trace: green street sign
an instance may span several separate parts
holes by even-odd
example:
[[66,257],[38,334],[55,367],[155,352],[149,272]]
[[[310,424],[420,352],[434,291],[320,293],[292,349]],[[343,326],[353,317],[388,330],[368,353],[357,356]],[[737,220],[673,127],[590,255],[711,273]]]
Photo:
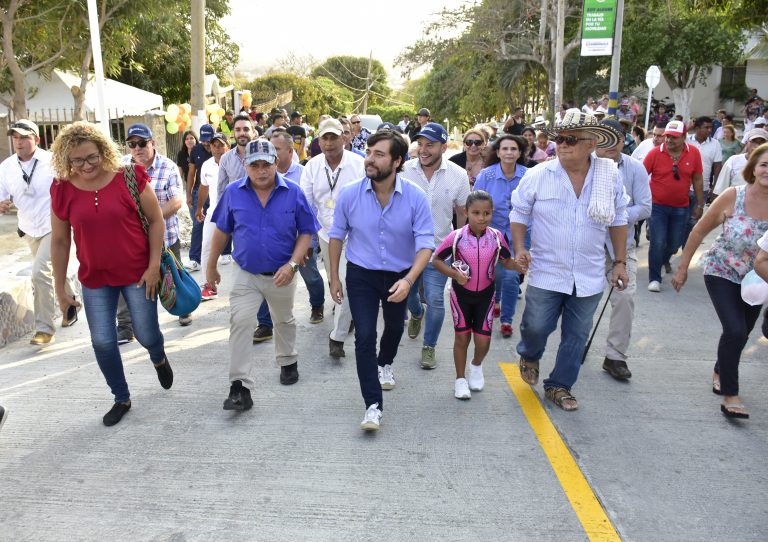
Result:
[[616,0],[584,0],[582,24],[581,56],[612,56],[613,41],[616,15]]

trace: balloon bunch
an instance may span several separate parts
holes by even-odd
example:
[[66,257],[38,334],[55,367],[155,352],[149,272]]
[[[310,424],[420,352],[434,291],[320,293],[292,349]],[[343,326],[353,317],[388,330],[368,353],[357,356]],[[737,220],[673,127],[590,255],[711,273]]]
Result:
[[223,117],[224,117],[225,111],[218,103],[214,103],[206,105],[205,109],[206,115],[208,118],[208,122],[215,127],[218,127]]
[[191,127],[191,105],[187,103],[182,104],[172,104],[168,106],[165,117],[166,123],[166,131],[170,134],[175,134],[180,131],[184,131],[189,127]]

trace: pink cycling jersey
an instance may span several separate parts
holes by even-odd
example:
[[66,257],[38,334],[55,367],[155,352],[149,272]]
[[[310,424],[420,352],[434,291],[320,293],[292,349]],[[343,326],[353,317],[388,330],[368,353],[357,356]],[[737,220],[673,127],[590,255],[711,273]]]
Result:
[[[461,260],[470,267],[470,277],[467,283],[462,286],[466,290],[478,292],[484,290],[493,284],[495,279],[495,265],[497,252],[499,252],[499,261],[509,258],[511,254],[507,243],[504,237],[498,230],[488,227],[483,235],[479,239],[471,231],[468,225],[449,233],[437,250],[436,257],[444,261],[453,255],[453,247],[455,235],[460,235],[456,248],[456,260]],[[499,243],[502,247],[499,251]]]

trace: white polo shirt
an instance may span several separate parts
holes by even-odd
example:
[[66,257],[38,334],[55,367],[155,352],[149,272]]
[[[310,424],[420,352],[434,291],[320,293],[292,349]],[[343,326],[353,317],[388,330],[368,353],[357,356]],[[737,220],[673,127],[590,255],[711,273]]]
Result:
[[695,135],[691,134],[687,139],[688,143],[698,148],[701,155],[703,169],[702,173],[704,184],[704,189],[708,190],[710,180],[714,164],[722,161],[722,149],[719,141],[710,137],[701,144],[696,140]]
[[[13,204],[18,208],[18,228],[28,235],[35,237],[42,237],[51,232],[51,205],[50,188],[54,177],[51,165],[52,153],[38,147],[31,160],[22,163],[15,153],[0,164],[0,200],[13,199]],[[24,179],[24,173],[29,180],[29,185]]]
[[318,236],[325,242],[329,242],[329,231],[333,224],[335,204],[342,189],[353,182],[358,181],[366,176],[363,158],[352,152],[344,149],[342,158],[336,169],[331,170],[323,153],[311,158],[305,165],[301,176],[300,185],[321,226]]
[[435,246],[439,246],[447,235],[453,230],[452,221],[454,206],[464,207],[470,192],[469,178],[465,169],[450,161],[443,156],[440,166],[433,174],[431,179],[427,179],[417,157],[406,162],[401,173],[402,177],[415,183],[427,194],[432,214],[435,238]]
[[202,164],[201,169],[201,185],[208,186],[209,190],[208,194],[209,200],[209,207],[204,221],[209,222],[218,201],[218,180],[219,166],[214,157],[211,157]]
[[743,169],[746,165],[748,160],[746,154],[739,154],[730,157],[723,166],[713,189],[714,194],[719,195],[728,188],[732,186],[739,186],[747,184],[741,173]]

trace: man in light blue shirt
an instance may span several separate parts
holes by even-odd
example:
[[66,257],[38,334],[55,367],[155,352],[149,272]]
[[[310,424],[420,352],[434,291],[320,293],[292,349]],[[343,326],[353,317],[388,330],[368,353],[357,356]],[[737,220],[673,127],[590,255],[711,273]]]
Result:
[[[557,144],[557,159],[543,163],[527,172],[511,199],[511,230],[516,261],[527,270],[529,279],[521,328],[521,339],[517,347],[521,377],[532,386],[538,382],[540,360],[543,355],[548,337],[556,329],[558,319],[562,314],[562,336],[553,371],[543,383],[547,398],[564,410],[575,410],[579,405],[570,391],[577,379],[593,317],[605,287],[605,239],[608,232],[615,254],[610,282],[622,291],[628,282],[626,267],[627,228],[626,194],[615,164],[610,160],[591,156],[597,147],[605,148],[617,145],[622,136],[609,127],[598,124],[596,118],[575,109],[567,111],[561,125],[551,130]],[[530,253],[525,246],[525,232],[532,223]]]
[[[341,304],[343,296],[339,265],[343,241],[347,240],[346,251],[347,265],[346,292],[355,326],[355,351],[358,375],[366,409],[361,428],[368,431],[378,430],[383,408],[382,389],[392,389],[395,384],[392,367],[403,332],[407,297],[414,283],[428,263],[434,248],[432,217],[426,195],[419,187],[396,174],[404,164],[407,147],[405,140],[395,132],[386,130],[370,135],[365,163],[367,177],[346,186],[336,199],[333,223],[328,235],[331,265],[330,292],[335,302]],[[385,325],[378,355],[376,349],[378,309],[380,302]]]
[[[618,380],[630,379],[632,375],[627,365],[627,354],[630,342],[634,312],[634,295],[636,291],[637,260],[635,243],[632,236],[628,235],[626,259],[626,267],[629,280],[624,290],[614,292],[610,299],[612,308],[606,345],[603,369]],[[627,211],[628,231],[633,231],[635,223],[650,217],[652,208],[652,199],[648,174],[642,162],[622,153],[625,141],[621,140],[613,147],[596,149],[596,155],[601,158],[608,158],[616,162],[628,197]],[[614,252],[608,235],[605,241],[605,271],[608,281],[613,270]],[[620,123],[612,119],[605,119],[601,123],[623,133],[623,128]]]

